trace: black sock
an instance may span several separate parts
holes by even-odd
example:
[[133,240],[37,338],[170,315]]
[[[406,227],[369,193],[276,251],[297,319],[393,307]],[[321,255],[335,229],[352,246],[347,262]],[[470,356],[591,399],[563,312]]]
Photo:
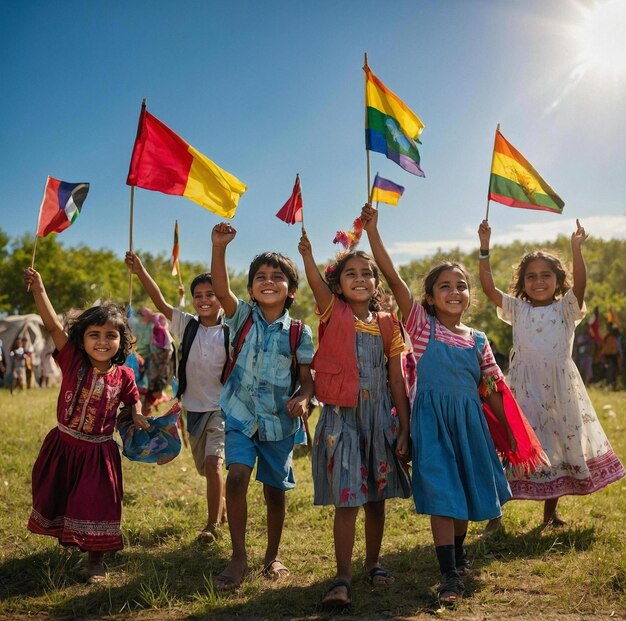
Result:
[[466,551],[463,544],[467,533],[467,530],[464,534],[458,535],[454,537],[455,561],[456,567],[461,567],[465,565],[467,556]]
[[455,552],[455,546],[451,544],[447,545],[440,545],[435,548],[439,564],[441,574],[444,575],[450,572],[456,573]]

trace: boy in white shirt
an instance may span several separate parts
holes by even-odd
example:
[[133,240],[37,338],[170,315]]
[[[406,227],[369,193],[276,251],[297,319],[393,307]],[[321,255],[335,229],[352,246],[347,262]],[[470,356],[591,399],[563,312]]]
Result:
[[224,421],[219,404],[222,385],[221,378],[227,357],[227,339],[222,321],[222,308],[214,293],[210,273],[204,273],[195,277],[191,284],[193,303],[197,318],[174,307],[166,302],[158,286],[147,271],[136,254],[127,251],[125,261],[129,268],[138,278],[157,309],[171,322],[171,332],[182,345],[183,352],[178,370],[179,384],[177,397],[182,397],[182,404],[187,412],[187,423],[193,457],[198,472],[206,478],[208,522],[197,538],[210,543],[218,538],[220,525],[226,521],[223,468],[224,452]]

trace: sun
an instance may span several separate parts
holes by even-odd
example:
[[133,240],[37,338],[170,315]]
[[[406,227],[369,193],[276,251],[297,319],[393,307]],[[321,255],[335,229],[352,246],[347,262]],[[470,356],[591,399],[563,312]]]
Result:
[[609,75],[616,79],[626,77],[626,0],[605,0],[596,3],[590,8],[587,2],[584,7],[579,5],[583,16],[583,22],[576,29],[575,37],[580,48],[578,58],[580,67],[583,73],[590,72]]

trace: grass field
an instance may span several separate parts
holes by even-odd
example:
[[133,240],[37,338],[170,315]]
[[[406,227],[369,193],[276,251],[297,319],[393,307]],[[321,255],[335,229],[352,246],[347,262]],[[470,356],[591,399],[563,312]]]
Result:
[[[259,484],[252,484],[249,494],[249,559],[252,571],[239,592],[222,597],[212,589],[211,576],[220,572],[229,557],[229,536],[210,547],[195,542],[196,533],[206,521],[203,480],[195,471],[189,450],[184,449],[179,458],[164,466],[140,464],[124,459],[125,501],[123,519],[124,550],[106,559],[110,578],[103,584],[90,587],[82,582],[76,566],[82,555],[75,550],[63,549],[53,539],[30,534],[25,527],[30,509],[30,471],[44,436],[55,423],[56,390],[48,389],[13,395],[0,389],[0,618],[100,618],[163,619],[196,618],[315,619],[333,616],[319,607],[319,601],[333,573],[332,508],[313,507],[309,454],[299,454],[294,464],[299,485],[289,494],[282,557],[292,575],[280,583],[270,583],[260,575],[265,539],[265,510]],[[485,541],[479,538],[483,524],[470,524],[467,548],[476,570],[466,582],[466,596],[457,611],[436,611],[434,592],[439,577],[427,518],[415,514],[410,500],[387,503],[387,525],[383,546],[383,564],[396,575],[396,583],[387,589],[373,589],[365,579],[361,512],[354,559],[353,606],[338,615],[344,618],[430,618],[434,615],[458,619],[626,619],[626,479],[588,497],[566,497],[559,506],[569,525],[561,529],[540,530],[541,505],[533,502],[511,502],[505,507],[504,529]],[[590,393],[605,429],[617,453],[626,460],[626,392],[612,393],[594,390]]]

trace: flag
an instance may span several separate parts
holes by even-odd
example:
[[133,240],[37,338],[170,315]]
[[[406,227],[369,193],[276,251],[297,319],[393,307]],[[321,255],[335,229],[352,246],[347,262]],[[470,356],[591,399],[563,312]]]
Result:
[[174,239],[172,253],[172,276],[178,275],[180,271],[179,264],[179,229],[178,222],[176,219],[175,224],[174,235]]
[[53,232],[60,232],[67,228],[75,221],[79,214],[89,190],[89,183],[69,183],[48,176],[39,213],[37,233],[37,237],[44,237]]
[[610,305],[607,311],[607,315],[606,319],[607,323],[612,324],[612,325],[617,327],[621,327],[621,322],[618,316],[615,312],[612,305]]
[[275,216],[289,224],[293,224],[303,221],[303,203],[299,175],[297,175],[291,196]]
[[397,205],[400,197],[401,197],[404,191],[404,187],[381,177],[377,174],[374,180],[371,199],[371,202],[382,202],[391,205]]
[[565,203],[545,181],[519,151],[506,141],[500,132],[496,130],[493,158],[490,181],[488,199],[513,207],[548,211],[561,214]]
[[159,120],[148,112],[143,104],[126,184],[173,195],[181,195],[193,201],[223,217],[230,218],[234,216],[240,196],[247,190],[246,186],[233,175],[222,169],[190,145]]
[[383,153],[390,159],[407,171],[418,176],[425,177],[424,173],[420,167],[420,156],[416,144],[424,127],[422,121],[391,91],[376,77],[366,64],[364,68],[366,76],[366,119],[365,138],[367,150]]

